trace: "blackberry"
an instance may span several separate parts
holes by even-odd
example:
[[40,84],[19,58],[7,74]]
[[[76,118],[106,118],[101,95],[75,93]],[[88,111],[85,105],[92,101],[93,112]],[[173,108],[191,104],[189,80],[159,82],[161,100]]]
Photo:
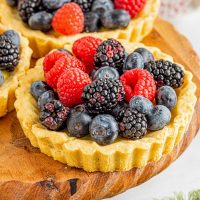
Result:
[[119,80],[105,79],[97,79],[85,87],[82,96],[82,98],[89,113],[98,114],[103,113],[107,113],[113,109],[120,102],[124,100],[125,94],[124,89],[120,81]]
[[147,120],[144,114],[141,113],[136,110],[131,110],[128,108],[125,112],[123,117],[120,123],[119,122],[119,127],[121,136],[126,138],[135,140],[137,139],[141,139],[147,132]]
[[92,5],[94,0],[73,0],[73,2],[77,3],[81,8],[83,12],[90,12],[92,8]]
[[151,61],[147,63],[146,63],[144,68],[150,72],[153,76],[155,80],[157,83],[157,87],[159,88],[165,85],[170,86],[173,88],[177,88],[181,86],[183,84],[184,80],[184,72],[181,68],[181,67],[176,64],[169,61],[162,60],[159,60],[155,61]]
[[108,66],[116,68],[119,72],[121,72],[123,68],[124,62],[126,55],[125,50],[121,43],[114,39],[108,39],[98,46],[94,58],[94,63],[97,69],[103,66]]
[[62,105],[60,101],[56,100],[53,100],[45,104],[41,111],[40,115],[40,119],[43,125],[49,129],[54,131],[59,130],[63,127],[67,119],[69,112],[69,108]]
[[119,103],[114,109],[113,108],[111,112],[112,116],[114,116],[117,121],[121,121],[123,118],[125,112],[129,106],[127,103],[123,102]]
[[19,47],[18,47],[14,44],[13,43],[7,36],[3,35],[1,35],[0,38],[0,69],[10,71],[14,71],[15,68],[18,64],[19,63],[20,51]]

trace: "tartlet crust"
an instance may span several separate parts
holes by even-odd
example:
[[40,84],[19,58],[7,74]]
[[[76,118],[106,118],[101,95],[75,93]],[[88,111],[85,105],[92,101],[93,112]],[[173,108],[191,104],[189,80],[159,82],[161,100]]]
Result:
[[22,35],[28,38],[30,43],[30,47],[33,49],[33,58],[39,58],[43,56],[53,49],[63,47],[67,43],[71,44],[72,43],[79,38],[88,35],[105,38],[124,39],[133,42],[138,42],[140,41],[151,32],[155,20],[158,14],[160,0],[148,0],[144,8],[141,12],[136,18],[132,19],[128,27],[124,29],[112,30],[107,30],[103,28],[101,32],[93,33],[85,33],[79,34],[72,36],[63,36],[56,33],[52,31],[48,33],[44,33],[40,31],[32,30],[21,20],[16,9],[11,7],[7,5],[6,0],[0,0],[0,23],[8,25],[12,28],[22,33]]
[[[9,76],[5,81],[1,87],[0,85],[0,117],[4,116],[9,112],[13,110],[14,110],[15,94],[15,90],[17,89],[19,82],[19,78],[23,75],[24,75],[27,70],[28,70],[30,66],[30,62],[32,53],[32,50],[28,47],[29,43],[27,39],[21,36],[21,35],[19,32],[21,41],[20,54],[20,59],[19,64],[18,64],[13,72],[9,73]],[[0,24],[0,34],[8,30],[6,26]]]
[[[183,85],[180,89],[177,89],[178,99],[177,105],[172,114],[172,119],[169,125],[159,131],[149,133],[142,139],[134,141],[120,138],[112,144],[105,146],[101,146],[91,140],[89,136],[81,139],[70,137],[64,132],[56,132],[47,130],[39,121],[39,110],[36,102],[29,92],[30,88],[30,84],[34,81],[44,79],[42,64],[43,59],[40,59],[36,64],[35,68],[28,71],[27,75],[22,78],[20,82],[20,86],[16,92],[17,99],[15,105],[17,112],[17,116],[26,136],[30,139],[32,145],[39,148],[44,153],[54,158],[54,159],[73,167],[82,168],[86,171],[90,172],[99,171],[103,172],[120,171],[124,171],[129,170],[135,167],[137,168],[144,167],[149,162],[157,161],[165,154],[170,153],[183,137],[189,126],[197,99],[195,95],[196,87],[192,80],[193,75],[188,71],[185,70],[185,81]],[[145,47],[149,49],[154,55],[156,59],[165,59],[173,62],[173,57],[161,52],[158,48],[150,47]],[[121,40],[121,41],[128,53],[139,47],[144,47],[144,44],[136,43],[130,43]],[[66,45],[65,48],[69,50],[71,49],[71,45]]]

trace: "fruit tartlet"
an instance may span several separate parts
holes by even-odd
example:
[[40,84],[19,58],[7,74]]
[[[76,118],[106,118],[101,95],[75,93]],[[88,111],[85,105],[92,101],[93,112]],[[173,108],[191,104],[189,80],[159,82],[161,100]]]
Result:
[[1,25],[0,26],[0,117],[4,116],[6,114],[14,109],[15,95],[15,91],[18,86],[19,78],[29,69],[31,56],[32,52],[28,45],[28,40],[13,30],[8,30],[5,26]]
[[57,48],[61,48],[67,43],[71,44],[77,39],[81,37],[93,34],[93,36],[107,38],[112,38],[125,39],[129,41],[136,42],[141,41],[145,36],[149,34],[152,29],[153,25],[158,13],[160,0],[139,0],[137,1],[125,0],[51,0],[0,0],[0,22],[7,25],[20,32],[29,39],[31,48],[33,49],[33,57],[38,58],[43,56],[53,49]]
[[17,99],[15,105],[17,112],[17,116],[26,135],[30,140],[33,146],[38,147],[44,153],[63,163],[91,172],[98,171],[107,172],[119,170],[125,171],[137,167],[143,167],[149,162],[158,160],[165,154],[169,153],[182,139],[189,126],[197,99],[195,95],[196,87],[192,80],[192,74],[180,65],[174,62],[172,57],[163,53],[157,48],[145,46],[139,43],[129,43],[123,40],[118,41],[114,39],[103,40],[89,36],[76,40],[73,45],[66,45],[64,49],[55,50],[38,61],[35,68],[30,70],[22,79],[16,93]]

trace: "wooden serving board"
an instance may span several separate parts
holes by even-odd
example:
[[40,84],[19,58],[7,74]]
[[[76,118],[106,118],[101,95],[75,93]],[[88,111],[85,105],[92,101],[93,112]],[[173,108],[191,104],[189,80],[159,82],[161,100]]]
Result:
[[[188,130],[183,139],[175,149],[169,154],[162,157],[160,161],[153,163],[149,163],[146,167],[139,169],[135,169],[125,172],[103,173],[98,172],[94,173],[88,173],[82,170],[69,167],[56,161],[49,157],[41,153],[38,149],[31,146],[28,139],[26,139],[14,112],[9,114],[0,120],[0,200],[65,200],[69,199],[74,200],[85,200],[90,199],[95,200],[113,196],[146,181],[163,170],[171,164],[174,160],[178,158],[187,147],[195,136],[200,126],[200,87],[197,89],[198,101],[192,121]],[[154,29],[150,35],[143,40],[145,44],[158,47],[163,51],[173,56],[177,62],[181,63],[188,69],[192,71],[194,75],[194,79],[197,85],[200,86],[200,60],[192,48],[189,42],[183,36],[176,32],[173,26],[161,19],[157,19]]]

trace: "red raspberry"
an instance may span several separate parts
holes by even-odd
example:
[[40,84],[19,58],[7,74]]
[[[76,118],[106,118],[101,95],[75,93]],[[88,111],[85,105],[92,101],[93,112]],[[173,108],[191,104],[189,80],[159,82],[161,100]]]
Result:
[[131,16],[133,18],[142,10],[147,0],[114,0],[115,8],[118,9],[122,9],[127,11]]
[[82,98],[81,98],[84,87],[92,82],[88,74],[77,68],[70,68],[72,69],[67,69],[60,77],[58,80],[57,89],[58,95],[60,100],[65,106],[70,107],[82,103]]
[[67,3],[57,11],[53,18],[52,22],[52,26],[55,31],[65,35],[72,35],[77,34],[82,32],[84,28],[84,16],[83,12],[78,4],[74,3]]
[[94,68],[94,56],[97,48],[103,41],[102,39],[96,38],[89,36],[85,36],[87,37],[84,37],[75,41],[72,48],[73,52],[76,56],[79,59],[86,65],[87,69],[87,73],[90,73]]
[[75,57],[73,56],[65,56],[63,57],[62,57],[58,60],[57,60],[52,68],[46,73],[45,72],[45,77],[48,84],[50,86],[55,89],[57,88],[57,83],[59,78],[66,69],[73,68],[78,68],[84,71],[86,71],[86,68],[84,64]]
[[149,72],[145,70],[141,69],[132,69],[134,70],[129,70],[124,73],[121,77],[120,79],[124,87],[126,94],[126,100],[129,102],[132,97],[138,95],[143,96],[148,99],[152,101],[155,99],[156,91],[156,84],[153,78]]
[[52,52],[45,56],[43,63],[43,68],[45,73],[46,73],[54,66],[55,62],[61,58],[62,57],[67,55],[70,56],[72,56],[66,52],[62,52],[57,50],[57,51]]

